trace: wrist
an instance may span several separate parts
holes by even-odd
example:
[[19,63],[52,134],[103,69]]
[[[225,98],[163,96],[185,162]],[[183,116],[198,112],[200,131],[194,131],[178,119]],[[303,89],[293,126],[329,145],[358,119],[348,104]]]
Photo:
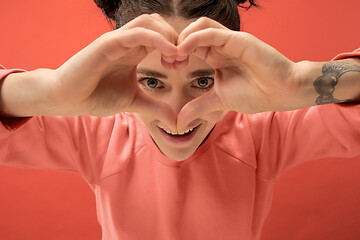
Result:
[[5,116],[14,117],[25,117],[45,115],[54,115],[56,109],[50,101],[47,86],[48,86],[47,81],[52,75],[53,70],[47,69],[38,69],[33,71],[18,73],[13,73],[7,76],[3,81],[0,94],[1,100],[1,114]]
[[341,61],[323,62],[317,62],[303,61],[296,64],[296,78],[300,83],[299,93],[296,98],[299,105],[303,105],[303,107],[333,103],[342,103],[354,101],[360,96],[360,67],[349,60],[339,60]]
[[294,99],[294,109],[304,108],[316,105],[316,100],[319,95],[315,89],[313,83],[318,77],[322,75],[322,67],[324,63],[318,62],[303,61],[295,63],[294,68],[294,79],[297,83],[299,87],[298,91]]
[[348,58],[343,60],[333,61],[342,64],[347,64],[347,66],[346,73],[342,74],[337,84],[336,89],[333,94],[336,99],[341,99],[339,100],[348,99],[352,102],[359,101],[360,99],[360,58]]

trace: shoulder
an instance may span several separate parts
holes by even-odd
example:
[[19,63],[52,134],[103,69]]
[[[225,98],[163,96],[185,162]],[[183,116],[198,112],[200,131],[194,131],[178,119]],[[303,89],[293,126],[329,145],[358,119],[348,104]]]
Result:
[[107,126],[102,130],[98,131],[98,135],[94,139],[97,143],[102,142],[102,146],[99,146],[103,149],[104,165],[102,169],[101,178],[104,178],[124,170],[128,165],[131,160],[135,157],[136,153],[146,146],[146,142],[144,138],[144,134],[145,128],[140,124],[142,124],[135,114],[131,113],[119,113],[114,116],[106,118],[101,118],[100,126],[101,125]]

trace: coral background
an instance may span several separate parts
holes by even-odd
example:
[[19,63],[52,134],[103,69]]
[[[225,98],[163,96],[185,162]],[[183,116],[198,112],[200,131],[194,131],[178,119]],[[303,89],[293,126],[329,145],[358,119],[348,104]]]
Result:
[[[264,227],[262,240],[344,240],[359,240],[360,234],[360,156],[350,159],[320,159],[304,164],[285,173],[276,184],[273,205]],[[58,240],[101,240],[101,228],[97,222],[94,196],[90,188],[79,176],[72,173],[57,172],[42,170],[29,170],[4,167],[0,167],[0,240],[41,240],[45,239]],[[22,68],[28,70],[39,68],[56,68],[103,33],[111,29],[101,12],[91,0],[35,0],[31,1],[17,0],[0,2],[0,63],[8,68]],[[277,49],[293,61],[309,60],[318,61],[328,61],[339,53],[352,51],[360,47],[359,15],[360,1],[350,0],[337,1],[333,0],[259,0],[263,8],[246,11],[241,10],[243,30],[251,33]]]

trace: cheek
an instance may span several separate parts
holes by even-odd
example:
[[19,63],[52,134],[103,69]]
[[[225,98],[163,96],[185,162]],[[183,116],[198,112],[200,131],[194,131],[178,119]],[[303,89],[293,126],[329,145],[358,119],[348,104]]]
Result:
[[135,113],[136,116],[148,129],[151,128],[151,124],[156,120],[154,118],[148,115],[143,114],[139,113]]
[[188,85],[184,90],[184,94],[187,98],[190,101],[199,97],[203,95],[208,93],[210,91],[208,90],[200,90],[199,88],[192,86],[189,83],[189,87]]

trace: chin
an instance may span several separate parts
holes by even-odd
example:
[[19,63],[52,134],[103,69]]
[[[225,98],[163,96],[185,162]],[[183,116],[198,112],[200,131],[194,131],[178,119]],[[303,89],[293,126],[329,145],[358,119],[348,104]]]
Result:
[[170,151],[161,151],[165,156],[172,159],[177,161],[181,161],[185,160],[191,156],[195,151],[186,151],[176,150],[172,150]]

